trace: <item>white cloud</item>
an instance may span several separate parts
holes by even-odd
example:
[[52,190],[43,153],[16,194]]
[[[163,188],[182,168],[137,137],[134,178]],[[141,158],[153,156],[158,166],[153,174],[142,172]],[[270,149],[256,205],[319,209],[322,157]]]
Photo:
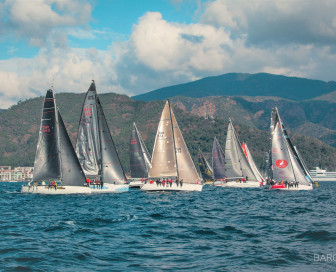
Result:
[[201,22],[217,26],[225,26],[233,29],[232,37],[246,35],[248,43],[261,45],[266,42],[270,43],[294,43],[307,44],[311,43],[330,44],[336,42],[336,15],[334,11],[336,10],[336,2],[328,0],[292,0],[264,1],[236,0],[234,1],[226,0],[209,1],[201,18]]
[[88,1],[84,0],[74,0],[70,1],[62,0],[6,0],[0,7],[0,14],[2,18],[0,21],[0,34],[5,35],[15,35],[16,37],[29,39],[28,40],[32,46],[45,46],[45,44],[48,39],[52,39],[55,32],[62,32],[65,27],[85,26],[90,21],[92,8]]
[[[334,66],[336,61],[336,52],[334,48],[336,21],[332,11],[336,9],[336,2],[323,0],[261,1],[239,0],[234,1],[222,0],[207,2],[200,21],[192,24],[182,24],[165,20],[160,12],[149,12],[143,15],[133,27],[129,40],[114,41],[108,50],[86,49],[65,47],[68,35],[81,39],[92,39],[110,34],[84,28],[90,17],[91,7],[86,1],[34,0],[34,5],[40,8],[34,11],[14,10],[14,3],[19,4],[19,0],[0,3],[0,14],[7,10],[15,13],[10,15],[11,28],[16,35],[25,35],[34,45],[45,44],[35,58],[27,59],[14,58],[0,62],[0,78],[4,78],[4,83],[0,87],[0,96],[5,97],[0,104],[0,108],[9,106],[16,101],[36,95],[43,95],[54,81],[55,92],[62,91],[83,92],[87,90],[92,78],[96,80],[98,92],[114,92],[132,95],[175,84],[186,82],[207,76],[233,72],[245,72],[249,73],[264,72],[329,80],[335,80]],[[23,26],[31,14],[37,15],[31,26]],[[36,26],[36,21],[46,24],[38,35],[33,33],[43,26]],[[85,3],[83,10],[79,10],[79,3]],[[22,19],[16,19],[23,11],[24,15]],[[71,18],[75,10],[76,22]],[[48,16],[41,15],[42,9]]]

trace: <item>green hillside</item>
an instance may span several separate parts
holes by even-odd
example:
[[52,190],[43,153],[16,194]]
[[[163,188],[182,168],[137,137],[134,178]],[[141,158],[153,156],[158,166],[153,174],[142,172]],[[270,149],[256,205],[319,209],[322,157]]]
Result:
[[[175,97],[172,101],[175,114],[178,122],[194,160],[197,158],[198,148],[202,149],[206,156],[210,159],[213,137],[216,136],[224,147],[228,118],[231,117],[238,132],[240,139],[247,142],[258,165],[263,167],[264,161],[264,154],[269,148],[269,137],[268,130],[271,106],[277,105],[292,135],[293,142],[299,149],[309,167],[320,165],[331,170],[336,168],[336,150],[321,141],[310,137],[294,134],[291,125],[296,124],[296,129],[307,120],[300,120],[300,114],[293,122],[289,117],[301,112],[300,107],[305,108],[308,104],[268,98],[268,100],[258,99],[254,101],[240,97],[227,97],[191,98]],[[102,103],[108,123],[123,164],[126,171],[129,171],[129,164],[128,149],[130,134],[133,122],[137,123],[138,128],[150,152],[152,149],[158,121],[165,101],[154,101],[148,102],[136,101],[126,96],[109,93],[100,95],[100,99]],[[0,114],[0,165],[33,165],[42,106],[42,97],[23,101]],[[74,144],[76,137],[81,109],[85,94],[62,93],[55,96],[68,131]],[[323,104],[312,104],[321,108],[304,116],[312,118],[319,118],[320,111],[332,115],[332,111],[319,100]],[[210,118],[204,119],[204,111],[207,107],[207,113],[214,116],[214,120]],[[290,106],[292,111],[283,110]],[[315,124],[322,127],[324,120],[321,125]]]
[[209,77],[186,83],[162,88],[140,95],[134,96],[133,99],[147,101],[160,100],[177,96],[192,97],[197,98],[211,96],[273,96],[298,101],[309,99],[327,94],[336,90],[336,82],[327,82],[295,77],[289,77],[264,73],[253,74],[231,73],[222,75]]

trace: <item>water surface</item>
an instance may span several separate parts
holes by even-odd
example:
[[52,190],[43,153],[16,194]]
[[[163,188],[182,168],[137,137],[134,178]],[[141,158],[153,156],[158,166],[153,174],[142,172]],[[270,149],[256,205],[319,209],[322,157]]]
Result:
[[[312,191],[269,191],[257,189],[239,189],[214,187],[206,185],[202,192],[161,192],[147,193],[134,189],[127,193],[94,195],[61,195],[57,196],[20,194],[21,183],[0,183],[0,268],[5,271],[212,271],[331,271],[336,269],[336,182],[321,182],[319,187]],[[328,253],[333,259],[326,259]]]

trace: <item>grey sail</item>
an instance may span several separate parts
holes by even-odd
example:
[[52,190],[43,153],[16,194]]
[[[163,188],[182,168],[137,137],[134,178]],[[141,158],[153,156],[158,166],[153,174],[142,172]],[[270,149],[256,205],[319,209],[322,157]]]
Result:
[[300,160],[299,156],[294,148],[281,120],[277,107],[272,110],[271,123],[272,147],[273,178],[277,181],[283,180],[292,181],[297,181],[303,185],[309,185],[312,181],[309,176],[306,172],[304,168],[304,163]]
[[151,167],[149,173],[149,177],[178,177],[175,151],[171,116],[169,102],[167,101],[162,112],[158,126],[152,156]]
[[101,145],[101,159],[102,157],[101,165],[102,171],[101,173],[103,182],[107,183],[118,184],[124,184],[126,180],[127,180],[123,169],[115,146],[110,132],[108,127],[104,113],[98,97],[96,97],[99,123],[99,129]]
[[242,178],[243,174],[242,169],[240,163],[240,157],[238,153],[237,145],[235,137],[234,129],[230,120],[228,127],[226,140],[225,151],[225,164],[226,174],[227,178],[238,178],[236,177]]
[[137,129],[137,128],[134,122],[133,127],[131,134],[130,145],[130,163],[131,177],[134,178],[147,178],[148,176],[148,172],[150,168],[150,157],[146,147],[145,146],[140,134]]
[[81,165],[84,171],[85,175],[95,177],[100,175],[101,153],[101,149],[99,135],[99,128],[97,111],[96,98],[97,96],[95,84],[93,81],[90,87],[87,92],[83,106],[80,120],[77,138],[76,149],[76,153],[79,159]]
[[200,150],[199,154],[198,163],[199,163],[199,167],[202,177],[204,181],[213,180],[213,170],[212,168]]
[[56,108],[54,95],[52,90],[48,90],[46,94],[43,107],[40,127],[34,166],[33,180],[37,181],[48,180],[59,180],[61,177],[61,171],[59,153],[58,131],[57,126]]
[[246,177],[250,181],[255,181],[256,178],[247,160],[245,155],[243,153],[242,147],[239,140],[231,121],[230,119],[228,127],[226,142],[225,153],[225,165],[227,178],[235,178]]
[[58,122],[59,126],[58,127],[59,137],[60,153],[62,177],[62,184],[69,186],[82,186],[85,182],[85,176],[78,159],[67,132],[62,118],[60,113],[57,109],[58,117]]
[[176,156],[178,171],[178,175],[179,179],[186,183],[197,184],[201,183],[201,179],[197,171],[193,161],[191,157],[184,139],[173,112],[171,108],[171,114],[173,129],[175,145],[176,152]]
[[214,139],[212,153],[212,163],[214,179],[222,179],[226,177],[225,164],[225,160],[224,153],[216,137]]
[[148,173],[151,166],[151,157],[141,136],[141,135],[137,129],[136,127],[137,132],[140,142],[141,147],[143,154],[146,165],[147,171],[147,176],[148,178]]
[[243,142],[242,147],[246,157],[254,174],[254,175],[257,179],[257,180],[261,182],[261,181],[265,180],[263,176],[261,174],[255,163],[253,158],[248,148],[248,146],[247,144]]
[[289,155],[286,144],[286,142],[282,134],[281,128],[279,123],[276,124],[274,130],[272,140],[272,160],[273,178],[277,181],[285,180],[290,181],[294,181],[295,179],[294,174]]

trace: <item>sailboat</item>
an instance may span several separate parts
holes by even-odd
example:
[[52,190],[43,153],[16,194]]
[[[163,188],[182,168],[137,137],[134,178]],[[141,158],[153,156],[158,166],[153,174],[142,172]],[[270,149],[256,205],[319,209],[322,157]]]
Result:
[[77,138],[76,151],[80,163],[89,182],[93,193],[125,192],[129,190],[129,186],[123,169],[115,146],[99,99],[96,91],[96,87],[94,81],[92,81],[85,98],[82,109]]
[[264,178],[258,169],[250,152],[248,148],[247,143],[243,142],[242,144],[242,148],[246,157],[255,176],[258,182],[262,185],[264,185],[265,178],[264,180]]
[[270,186],[270,189],[291,190],[313,190],[312,181],[303,161],[300,157],[295,149],[281,120],[277,107],[272,110],[271,119],[271,128],[272,150],[271,154],[272,172],[272,178]]
[[142,138],[137,128],[135,123],[133,123],[133,128],[131,133],[130,146],[130,160],[131,180],[129,184],[129,188],[139,188],[144,184],[148,177],[148,173],[151,165],[151,158],[146,147]]
[[213,170],[212,168],[200,150],[199,152],[199,157],[198,159],[200,171],[205,184],[212,184],[214,181],[213,174]]
[[217,181],[213,184],[225,187],[250,188],[260,187],[260,184],[257,180],[252,170],[248,161],[243,153],[243,150],[230,118],[229,122],[226,140],[225,150],[224,155],[216,138],[215,139],[213,149],[213,162],[214,173],[217,172],[214,176]]
[[199,176],[191,157],[173,112],[170,106],[169,100],[167,100],[163,109],[156,134],[151,163],[151,167],[149,171],[149,179],[146,184],[141,187],[141,190],[150,191],[201,191],[203,186],[202,180]]
[[42,111],[42,115],[37,146],[34,164],[33,181],[33,185],[29,184],[22,187],[21,192],[26,193],[53,194],[91,193],[91,189],[85,185],[85,176],[74,150],[60,113],[57,107],[53,92],[52,90],[48,90],[45,97]]

